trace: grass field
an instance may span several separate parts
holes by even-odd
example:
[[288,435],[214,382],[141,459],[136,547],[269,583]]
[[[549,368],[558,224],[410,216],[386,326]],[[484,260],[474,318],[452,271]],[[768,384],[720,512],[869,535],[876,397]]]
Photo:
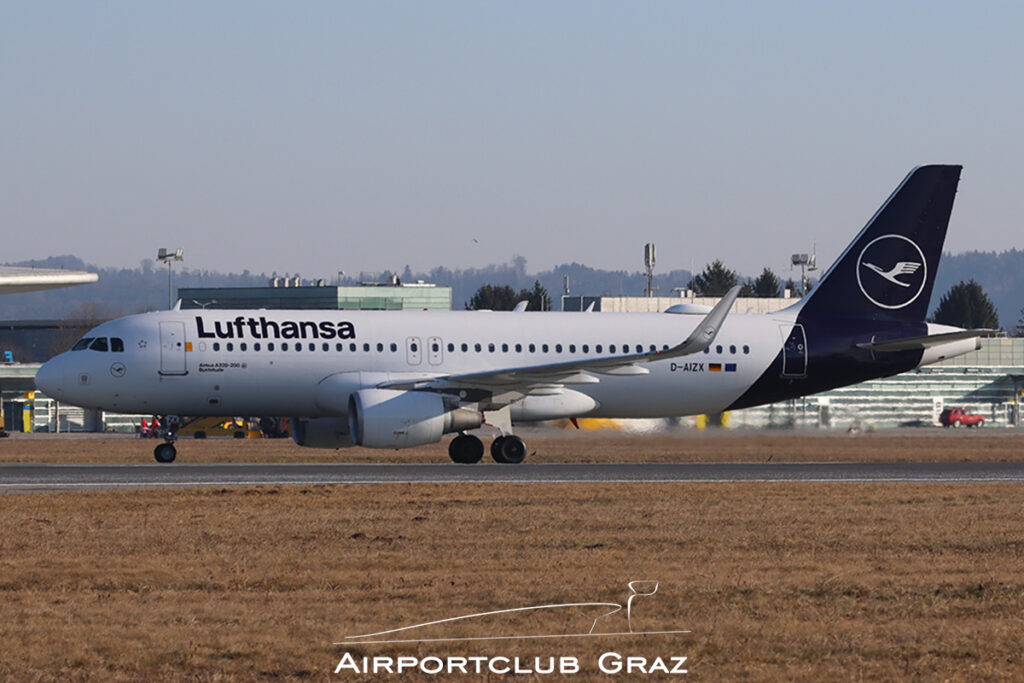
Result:
[[[11,680],[362,680],[359,675],[331,673],[342,655],[577,656],[582,667],[575,680],[604,679],[595,662],[606,650],[646,657],[686,655],[689,676],[704,680],[958,680],[1013,679],[1024,676],[1024,529],[1024,488],[1005,484],[784,484],[401,485],[249,488],[0,495],[0,677]],[[346,636],[501,608],[586,601],[625,602],[632,580],[660,581],[658,595],[636,602],[635,626],[647,630],[689,629],[690,634],[542,640],[335,646]],[[457,635],[577,632],[577,622],[546,615],[530,622],[465,624]],[[52,439],[97,460],[124,458],[145,442],[129,440]],[[859,443],[865,459],[880,458],[883,450],[907,452],[906,444],[874,436],[828,440],[854,460]],[[957,438],[923,456],[959,460],[965,445],[988,441]],[[697,440],[687,442],[695,454],[713,444],[737,459],[757,446]],[[1002,453],[1019,439],[992,436],[989,453]],[[225,449],[256,445],[226,441],[203,444]],[[814,453],[800,438],[786,452]],[[32,440],[11,438],[0,446],[2,451]],[[620,613],[607,625],[624,631]],[[572,451],[573,438],[552,441]]]
[[[603,433],[541,429],[520,431],[528,447],[527,462],[720,462],[899,461],[1024,461],[1024,435],[1015,430],[905,430],[848,435],[840,431],[774,432],[730,430],[684,431],[639,436],[613,432]],[[331,450],[300,448],[289,440],[181,439],[177,442],[179,462],[257,462],[448,463],[447,439],[441,443],[398,451],[355,448]],[[159,441],[97,435],[90,438],[29,434],[0,441],[0,462],[98,462],[153,463],[152,450]]]

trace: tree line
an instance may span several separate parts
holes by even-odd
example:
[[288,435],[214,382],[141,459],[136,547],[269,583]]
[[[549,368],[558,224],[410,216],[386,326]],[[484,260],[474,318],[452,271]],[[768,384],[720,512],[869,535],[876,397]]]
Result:
[[[741,285],[740,297],[779,297],[784,288],[797,293],[805,293],[811,290],[811,283],[804,282],[800,292],[791,279],[784,284],[770,268],[765,267],[758,277],[742,282],[738,272],[727,268],[721,260],[715,260],[690,279],[688,287],[701,297],[721,297],[733,287]],[[972,279],[952,286],[941,298],[929,321],[969,329],[1001,329],[996,308],[979,283]],[[466,310],[511,310],[522,301],[528,302],[527,311],[551,311],[551,298],[538,279],[532,289],[515,290],[512,286],[487,284],[480,287],[465,305]],[[1021,318],[1012,333],[1024,337],[1024,309],[1021,309]]]

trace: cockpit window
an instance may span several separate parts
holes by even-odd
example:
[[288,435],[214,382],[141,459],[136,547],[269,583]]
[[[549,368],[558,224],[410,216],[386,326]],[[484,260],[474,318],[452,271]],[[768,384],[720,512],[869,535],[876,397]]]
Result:
[[120,338],[110,338],[110,350],[113,352],[124,352],[124,341]]
[[100,337],[102,338],[96,338],[92,343],[89,348],[92,350],[106,352],[109,350],[107,338]]
[[72,348],[73,351],[78,351],[83,350],[88,348],[90,344],[93,340],[93,338],[87,337],[88,338],[83,338],[76,342]]

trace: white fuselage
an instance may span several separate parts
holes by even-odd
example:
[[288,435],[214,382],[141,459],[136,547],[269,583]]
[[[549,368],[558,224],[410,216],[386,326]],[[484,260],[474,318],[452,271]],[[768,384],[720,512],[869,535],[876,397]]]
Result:
[[[362,386],[375,386],[384,381],[467,373],[613,356],[671,347],[687,337],[702,319],[700,315],[650,314],[464,312],[170,311],[131,316],[99,325],[86,338],[122,339],[124,352],[85,349],[65,352],[50,362],[40,374],[39,385],[63,402],[121,412],[194,415],[298,415],[308,417],[343,414],[335,403],[328,407],[316,401],[318,383],[336,373],[362,373]],[[596,383],[571,384],[571,389],[592,397],[598,405],[589,414],[604,417],[649,417],[686,415],[720,411],[742,395],[776,358],[796,316],[788,310],[771,315],[730,315],[708,352],[644,365],[650,373],[624,376],[602,375]]]

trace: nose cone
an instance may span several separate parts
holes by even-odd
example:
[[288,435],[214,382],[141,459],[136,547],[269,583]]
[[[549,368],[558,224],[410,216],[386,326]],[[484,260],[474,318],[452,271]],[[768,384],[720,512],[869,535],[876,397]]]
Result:
[[38,389],[48,396],[59,399],[64,399],[64,393],[63,368],[64,363],[63,354],[44,363],[36,373],[35,380]]

